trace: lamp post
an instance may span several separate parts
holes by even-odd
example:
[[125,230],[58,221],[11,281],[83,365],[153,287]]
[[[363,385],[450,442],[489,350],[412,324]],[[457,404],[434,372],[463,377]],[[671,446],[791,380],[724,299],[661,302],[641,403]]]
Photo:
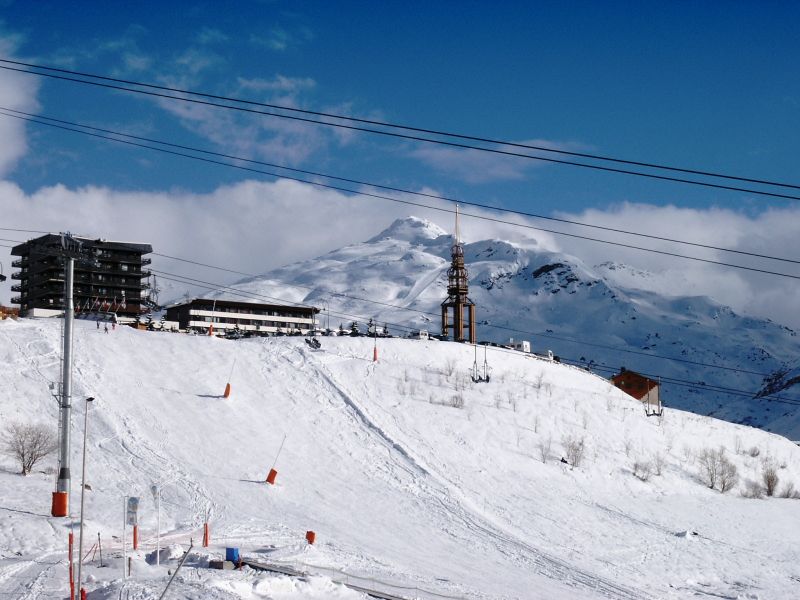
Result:
[[215,313],[216,301],[217,299],[215,298],[212,304],[212,309],[211,324],[209,330],[209,335],[213,335],[213,325],[215,321]]
[[157,506],[157,520],[156,543],[156,566],[160,566],[160,529],[161,511],[160,507],[161,501],[161,488],[159,484],[153,484],[151,487],[151,493],[153,494],[154,500]]
[[329,301],[325,300],[323,302],[325,306],[326,310],[326,315],[327,319],[326,324],[326,328],[325,335],[328,335],[330,332],[330,320]]
[[82,589],[81,571],[83,556],[84,512],[85,479],[86,467],[86,451],[88,432],[88,415],[90,403],[94,401],[94,397],[86,397],[85,412],[84,437],[83,444],[82,471],[81,490],[80,513],[79,548],[77,571],[78,594]]

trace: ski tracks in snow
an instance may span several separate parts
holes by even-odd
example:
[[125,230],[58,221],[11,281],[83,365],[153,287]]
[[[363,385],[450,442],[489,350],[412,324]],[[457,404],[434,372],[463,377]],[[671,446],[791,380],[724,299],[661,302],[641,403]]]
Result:
[[[620,585],[597,575],[584,571],[525,542],[514,534],[487,520],[475,510],[467,507],[470,503],[463,497],[463,493],[448,479],[427,466],[387,433],[345,389],[321,361],[314,361],[316,370],[329,387],[353,413],[356,419],[366,431],[377,438],[380,444],[395,452],[391,456],[399,456],[406,466],[405,470],[415,475],[414,479],[424,494],[432,498],[445,513],[471,531],[480,533],[485,538],[492,541],[502,554],[509,555],[526,566],[534,566],[539,573],[561,582],[601,594],[607,597],[625,600],[638,600],[652,597],[647,593]],[[297,348],[303,363],[307,364],[309,360],[303,348]]]
[[9,564],[0,564],[0,600],[38,600],[44,598],[54,598],[61,597],[67,577],[66,568],[63,573],[55,567],[66,564],[63,559],[59,560],[55,557],[66,553],[53,552],[42,555],[33,560],[29,559],[12,560]]

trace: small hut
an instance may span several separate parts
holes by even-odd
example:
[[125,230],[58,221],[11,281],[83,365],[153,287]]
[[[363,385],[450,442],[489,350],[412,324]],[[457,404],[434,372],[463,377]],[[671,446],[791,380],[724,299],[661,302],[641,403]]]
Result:
[[612,384],[644,404],[647,416],[662,414],[662,408],[660,390],[660,382],[649,378],[633,371],[628,370],[622,367],[620,373],[611,377]]

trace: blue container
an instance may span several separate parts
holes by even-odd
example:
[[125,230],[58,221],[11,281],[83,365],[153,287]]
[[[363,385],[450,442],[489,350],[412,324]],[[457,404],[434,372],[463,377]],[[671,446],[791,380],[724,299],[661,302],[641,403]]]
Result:
[[231,562],[238,563],[239,559],[240,559],[239,548],[231,547],[226,547],[226,560]]

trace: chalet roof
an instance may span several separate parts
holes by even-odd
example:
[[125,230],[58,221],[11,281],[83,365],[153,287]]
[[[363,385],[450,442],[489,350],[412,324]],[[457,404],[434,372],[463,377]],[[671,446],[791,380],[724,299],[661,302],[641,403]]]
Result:
[[623,369],[620,373],[615,375],[610,378],[611,382],[618,388],[624,391],[635,398],[640,399],[647,395],[652,390],[659,387],[659,382],[633,371]]

